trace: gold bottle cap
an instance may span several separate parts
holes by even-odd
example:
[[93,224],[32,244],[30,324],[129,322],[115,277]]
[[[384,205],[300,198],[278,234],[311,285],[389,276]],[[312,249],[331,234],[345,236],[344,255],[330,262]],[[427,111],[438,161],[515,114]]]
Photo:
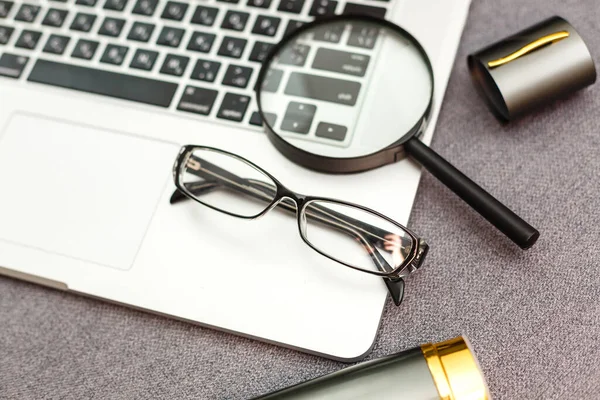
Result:
[[480,370],[478,363],[465,338],[461,337],[457,337],[446,341],[434,344],[423,344],[421,348],[440,396],[441,400],[489,400],[490,398],[484,378]]

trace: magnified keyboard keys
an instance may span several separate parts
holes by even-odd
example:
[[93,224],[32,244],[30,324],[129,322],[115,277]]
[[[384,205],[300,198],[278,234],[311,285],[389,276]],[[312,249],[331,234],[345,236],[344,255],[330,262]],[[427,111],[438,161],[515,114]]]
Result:
[[230,93],[226,93],[222,102],[221,106],[217,115],[218,118],[239,122],[243,119],[247,109],[250,100],[250,96],[241,95]]
[[10,39],[14,31],[14,28],[4,26],[0,26],[0,45],[7,44]]
[[308,104],[296,102],[290,102],[287,108],[282,122],[281,129],[287,131],[303,134],[307,134],[309,131],[316,112],[316,106]]
[[324,48],[319,48],[312,65],[313,68],[346,74],[361,77],[365,75],[370,59],[368,55],[359,54]]
[[22,56],[6,53],[5,53],[0,56],[0,76],[4,76],[14,78],[19,78],[21,75],[29,59],[30,58]]
[[369,15],[381,18],[385,16],[386,12],[385,8],[376,7],[353,3],[347,2],[343,12],[345,14],[360,14]]
[[294,44],[286,48],[280,53],[278,62],[281,64],[293,65],[298,66],[303,66],[310,50],[310,46],[298,43],[294,43]]
[[41,59],[36,62],[28,79],[30,81],[92,93],[164,107],[169,106],[177,88],[177,84],[161,81],[83,67],[59,63]]
[[178,110],[190,112],[202,115],[209,115],[212,109],[218,93],[216,90],[212,90],[190,86],[186,86],[184,93],[182,96],[177,108]]
[[374,48],[378,35],[378,30],[380,29],[370,26],[362,26],[359,24],[355,24],[352,28],[347,44],[351,46],[363,48],[370,49]]
[[14,2],[10,1],[0,1],[0,18],[6,18],[6,17],[12,8],[14,4]]
[[339,43],[341,39],[342,33],[343,35],[344,26],[339,24],[333,24],[328,26],[328,25],[320,27],[315,28],[313,36],[314,40],[332,43]]
[[283,75],[283,71],[275,69],[269,69],[266,74],[265,78],[263,79],[262,86],[262,91],[267,92],[276,92],[278,89]]
[[343,141],[345,138],[347,132],[347,128],[345,126],[323,122],[320,122],[317,127],[315,135],[318,137],[326,138],[338,141]]
[[149,16],[153,15],[156,9],[159,0],[138,0],[134,6],[132,12],[134,14]]
[[351,81],[312,75],[297,72],[293,72],[290,76],[288,83],[285,89],[285,94],[309,98],[346,105],[355,105],[361,87],[360,83]]

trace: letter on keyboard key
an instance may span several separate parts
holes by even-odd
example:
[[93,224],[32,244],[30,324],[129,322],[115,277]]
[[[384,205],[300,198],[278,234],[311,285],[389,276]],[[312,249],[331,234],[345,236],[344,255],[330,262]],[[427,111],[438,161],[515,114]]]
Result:
[[312,68],[317,69],[324,70],[357,76],[361,77],[365,75],[370,59],[368,55],[359,54],[324,48],[319,48],[312,65]]
[[187,86],[177,108],[178,110],[190,112],[203,115],[209,115],[211,111],[218,93],[218,91],[201,88],[191,86]]
[[217,8],[202,6],[197,6],[193,16],[190,23],[203,25],[208,26],[212,26],[214,23],[219,10]]
[[318,137],[326,138],[338,141],[343,141],[345,138],[347,132],[347,128],[345,126],[323,122],[320,122],[317,127],[315,135]]
[[170,54],[169,53],[166,57],[160,72],[164,74],[176,76],[182,76],[186,69],[189,59],[188,57],[181,56]]
[[178,47],[185,32],[183,29],[174,28],[165,26],[162,30],[157,40],[157,44],[172,47]]
[[57,54],[59,55],[63,54],[70,40],[70,37],[60,35],[52,34],[49,38],[44,47],[43,51],[47,53]]
[[128,47],[110,44],[106,46],[106,48],[100,60],[100,62],[109,64],[118,65],[122,64],[126,55],[128,51]]
[[135,22],[130,30],[129,35],[128,33],[127,39],[135,41],[144,42],[148,42],[154,30],[155,25],[147,23]]
[[36,47],[39,40],[41,36],[41,32],[27,30],[23,30],[23,31],[15,44],[15,47],[32,50]]
[[39,59],[34,66],[28,78],[29,81],[52,85],[87,92],[164,107],[169,106],[177,88],[176,84],[162,81],[89,68],[65,64]]
[[139,69],[149,71],[151,71],[158,56],[158,52],[148,50],[138,49],[134,55],[129,68]]
[[293,72],[290,76],[288,83],[285,89],[285,94],[330,102],[340,104],[352,106],[356,104],[357,98],[361,87],[360,83],[351,81],[312,75],[297,72]]
[[78,13],[73,20],[70,27],[71,30],[86,32],[90,31],[96,19],[95,15],[83,13]]
[[42,25],[50,26],[55,27],[61,27],[66,19],[68,12],[65,10],[51,8],[48,11],[42,22]]
[[224,37],[218,52],[218,55],[235,58],[240,58],[245,48],[247,42],[245,39],[229,37]]
[[86,40],[81,38],[77,43],[71,55],[72,57],[77,58],[88,60],[92,59],[98,47],[99,43],[95,41]]
[[119,36],[126,21],[123,19],[107,17],[104,20],[98,32],[99,35],[114,37],[118,37]]
[[189,50],[207,53],[211,50],[213,44],[216,37],[216,34],[195,31],[192,35],[188,44],[187,49]]
[[159,0],[137,0],[137,1],[132,11],[133,14],[143,15],[148,16],[152,16],[156,9]]
[[309,131],[317,109],[314,105],[296,102],[290,102],[288,106],[282,122],[281,129],[287,131],[303,134],[307,134]]
[[166,5],[161,16],[162,19],[166,19],[170,20],[181,21],[185,15],[188,7],[188,4],[173,1],[169,1]]
[[5,53],[0,56],[0,76],[4,76],[14,78],[19,78],[21,75],[29,59],[28,57],[20,56],[8,53]]
[[246,88],[253,72],[252,68],[230,64],[228,68],[223,79],[222,84],[224,85],[237,87],[242,88]]
[[239,95],[231,93],[226,93],[222,102],[221,106],[217,115],[218,118],[239,122],[243,120],[245,114],[250,100],[250,96]]
[[220,68],[221,62],[198,59],[191,75],[191,79],[199,80],[209,82],[213,82]]

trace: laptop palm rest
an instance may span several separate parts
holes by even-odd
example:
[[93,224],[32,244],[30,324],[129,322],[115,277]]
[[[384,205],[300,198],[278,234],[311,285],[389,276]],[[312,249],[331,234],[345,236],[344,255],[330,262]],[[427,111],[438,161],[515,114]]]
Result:
[[176,145],[45,117],[22,113],[14,113],[0,133],[0,186],[6,190],[0,195],[0,240],[45,252],[73,258],[112,268],[127,270],[132,266],[161,196],[171,175],[171,166],[178,149]]

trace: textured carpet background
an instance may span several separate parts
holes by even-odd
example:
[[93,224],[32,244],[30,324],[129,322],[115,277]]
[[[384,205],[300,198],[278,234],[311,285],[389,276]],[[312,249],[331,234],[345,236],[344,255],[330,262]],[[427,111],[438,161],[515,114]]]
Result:
[[[494,230],[438,182],[424,174],[410,225],[429,239],[433,249],[425,268],[408,281],[406,301],[398,310],[389,300],[372,358],[396,352],[424,342],[443,340],[464,333],[471,339],[495,399],[598,399],[600,391],[600,244],[600,86],[593,87],[508,126],[501,126],[483,105],[472,88],[465,61],[466,54],[555,13],[568,19],[581,32],[600,66],[600,3],[596,0],[474,0],[433,142],[435,148],[539,229],[542,237],[534,248],[523,253]],[[148,399],[244,399],[337,370],[343,364],[222,333],[0,277],[0,398],[21,399],[48,398]]]

